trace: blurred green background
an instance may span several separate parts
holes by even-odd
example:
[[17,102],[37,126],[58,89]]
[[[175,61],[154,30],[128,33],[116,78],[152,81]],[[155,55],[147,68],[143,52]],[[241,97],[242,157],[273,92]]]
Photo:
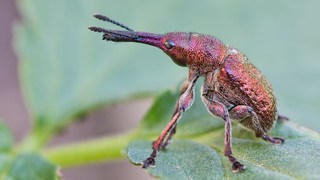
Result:
[[[180,0],[172,2],[168,0],[161,1],[106,1],[98,0],[94,1],[76,0],[65,1],[61,0],[54,1],[44,0],[20,0],[16,2],[20,13],[22,25],[15,32],[15,44],[20,62],[20,79],[27,107],[37,126],[43,128],[41,132],[68,124],[76,114],[87,112],[96,107],[152,94],[174,87],[186,77],[187,69],[176,66],[164,53],[155,48],[140,44],[128,43],[117,43],[101,41],[101,34],[90,32],[86,27],[91,26],[104,27],[108,29],[120,29],[114,25],[96,20],[92,15],[98,13],[112,18],[124,24],[137,31],[160,33],[179,31],[192,31],[212,35],[244,52],[251,62],[255,64],[269,80],[273,86],[278,99],[278,105],[280,114],[287,116],[294,122],[314,130],[320,132],[319,106],[320,96],[320,44],[319,1],[233,1],[188,1]],[[1,47],[0,78],[2,84],[0,94],[3,99],[8,99],[7,95],[19,88],[18,84],[10,85],[10,81],[17,81],[15,74],[7,70],[8,64],[15,71],[14,64],[7,59],[5,55],[10,44],[2,42]],[[0,116],[9,122],[11,128],[26,131],[24,127],[27,118],[24,105],[16,111],[8,111],[7,101],[2,101],[0,105]],[[130,112],[129,117],[136,112],[119,108],[115,114]],[[3,17],[14,20],[7,9],[1,20],[8,21]],[[3,37],[10,36],[9,27],[2,27],[4,32]],[[11,115],[20,112],[24,113],[22,118]],[[81,136],[81,132],[74,130],[75,136]],[[7,0],[3,5],[8,4],[13,8],[11,1]],[[98,116],[98,120],[111,116],[106,114],[102,117]],[[21,96],[19,92],[11,96]],[[131,119],[119,119],[124,122]],[[107,125],[106,129],[111,129],[111,125]],[[89,134],[86,138],[94,136]]]

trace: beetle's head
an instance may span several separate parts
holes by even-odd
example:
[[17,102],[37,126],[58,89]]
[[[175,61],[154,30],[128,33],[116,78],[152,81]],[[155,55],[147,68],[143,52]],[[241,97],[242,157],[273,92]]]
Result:
[[172,32],[164,35],[164,37],[160,40],[160,44],[157,46],[161,49],[168,55],[169,55],[176,64],[182,66],[186,66],[188,61],[188,51],[189,45],[190,33],[176,32]]

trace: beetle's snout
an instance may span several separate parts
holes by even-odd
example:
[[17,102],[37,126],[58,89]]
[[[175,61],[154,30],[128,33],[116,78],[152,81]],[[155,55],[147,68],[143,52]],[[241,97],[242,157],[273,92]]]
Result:
[[102,32],[103,34],[103,40],[118,42],[137,42],[155,46],[159,47],[161,43],[161,41],[164,36],[165,35],[149,33],[132,31],[109,30],[107,29],[96,27],[89,27],[90,30],[96,32]]

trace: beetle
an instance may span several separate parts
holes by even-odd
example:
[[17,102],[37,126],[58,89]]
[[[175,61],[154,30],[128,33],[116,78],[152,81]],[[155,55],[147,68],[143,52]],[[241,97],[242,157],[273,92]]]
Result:
[[267,134],[275,124],[278,119],[288,119],[278,115],[276,97],[274,92],[269,82],[262,74],[248,59],[241,51],[229,45],[225,45],[222,41],[212,36],[193,32],[172,32],[164,34],[158,34],[135,31],[124,25],[105,16],[97,14],[95,18],[115,24],[127,30],[128,31],[114,30],[110,30],[98,27],[88,27],[92,31],[104,33],[102,40],[118,42],[133,42],[142,43],[157,47],[164,51],[177,65],[185,67],[189,69],[187,80],[181,85],[180,92],[171,121],[161,133],[157,140],[153,142],[152,152],[150,156],[142,162],[142,168],[146,168],[150,166],[155,166],[155,160],[158,151],[167,147],[176,131],[176,125],[183,113],[191,107],[194,101],[195,85],[200,76],[205,78],[201,89],[201,98],[209,113],[222,119],[225,121],[224,156],[228,157],[231,164],[233,172],[240,172],[245,170],[245,166],[236,159],[233,155],[231,140],[231,120],[254,132],[257,137],[276,145],[284,143],[284,138],[280,137],[271,137]]

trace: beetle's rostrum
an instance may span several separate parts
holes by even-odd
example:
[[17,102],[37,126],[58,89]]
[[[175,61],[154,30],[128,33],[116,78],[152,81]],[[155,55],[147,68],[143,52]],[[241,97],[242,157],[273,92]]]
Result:
[[187,79],[181,86],[180,93],[171,121],[153,144],[151,156],[142,162],[142,167],[146,168],[150,166],[155,166],[155,161],[158,151],[163,148],[167,148],[169,143],[176,131],[176,125],[183,113],[191,107],[194,101],[194,88],[199,77],[204,76],[204,81],[201,90],[201,98],[206,107],[211,114],[225,120],[225,130],[224,155],[228,157],[234,172],[243,171],[246,167],[233,156],[231,140],[231,124],[230,120],[240,123],[245,128],[253,131],[256,136],[272,143],[276,145],[284,143],[284,139],[280,137],[271,137],[267,134],[272,128],[279,117],[277,110],[276,97],[270,83],[252,63],[248,61],[247,57],[240,51],[230,46],[226,45],[221,41],[213,36],[191,32],[172,32],[164,34],[157,34],[141,32],[137,32],[107,17],[100,15],[93,15],[98,19],[110,22],[128,30],[129,31],[112,30],[96,27],[89,27],[90,30],[103,33],[103,40],[119,42],[137,42],[155,46],[161,49],[178,65],[188,67],[189,71]]

